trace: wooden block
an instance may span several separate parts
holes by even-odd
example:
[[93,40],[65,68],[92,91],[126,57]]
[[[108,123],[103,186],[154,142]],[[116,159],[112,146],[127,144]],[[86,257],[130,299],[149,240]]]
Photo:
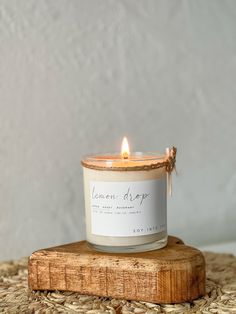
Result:
[[178,303],[186,301],[191,301],[205,294],[205,263],[203,255],[199,250],[185,245],[179,238],[169,236],[168,244],[165,248],[158,250],[140,253],[104,253],[95,251],[89,247],[86,241],[69,244],[37,251],[30,256],[28,265],[29,271],[28,279],[29,287],[33,290],[63,290],[76,291],[82,294],[87,294],[131,300],[135,300],[159,303]]

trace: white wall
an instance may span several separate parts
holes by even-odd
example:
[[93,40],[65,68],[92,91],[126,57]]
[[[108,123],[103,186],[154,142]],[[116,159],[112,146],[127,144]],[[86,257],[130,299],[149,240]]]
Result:
[[236,239],[236,82],[236,1],[205,0],[191,1],[123,0],[0,0],[0,259],[24,256],[42,247],[83,239],[85,235],[81,156],[89,152],[113,151],[118,150],[124,133],[131,141],[133,150],[156,151],[173,144],[178,148],[178,177],[174,181],[174,196],[169,201],[169,232],[182,237],[185,241],[195,245],[203,245]]

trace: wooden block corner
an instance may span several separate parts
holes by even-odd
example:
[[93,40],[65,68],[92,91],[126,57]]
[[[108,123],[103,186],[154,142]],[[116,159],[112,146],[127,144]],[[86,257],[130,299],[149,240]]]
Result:
[[29,287],[33,290],[51,290],[74,291],[84,294],[88,294],[121,299],[144,301],[158,303],[177,303],[191,301],[205,294],[205,261],[202,253],[198,250],[192,247],[186,245],[178,238],[169,236],[168,240],[168,244],[165,248],[158,250],[140,253],[104,253],[95,251],[87,245],[87,241],[83,241],[41,250],[35,252],[29,257],[28,271],[28,279]]

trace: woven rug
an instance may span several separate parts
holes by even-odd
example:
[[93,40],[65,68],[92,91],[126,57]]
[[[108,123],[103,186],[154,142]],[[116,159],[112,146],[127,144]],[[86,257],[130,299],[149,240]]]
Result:
[[164,313],[236,313],[236,258],[232,255],[227,254],[205,253],[207,268],[207,294],[203,297],[196,300],[191,303],[174,304],[168,305],[123,300],[119,300],[108,298],[101,298],[92,296],[82,295],[77,293],[67,292],[61,293],[57,291],[51,292],[30,292],[27,285],[27,259],[0,263],[0,313],[7,313],[74,313],[103,314],[108,313],[113,314],[117,313],[120,314],[143,313],[151,314]]

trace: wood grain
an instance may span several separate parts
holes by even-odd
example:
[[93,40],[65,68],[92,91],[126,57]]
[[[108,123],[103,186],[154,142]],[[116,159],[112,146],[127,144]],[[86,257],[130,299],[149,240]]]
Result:
[[205,263],[203,255],[199,250],[185,245],[179,238],[169,236],[168,244],[164,249],[141,253],[104,253],[95,251],[89,247],[86,241],[83,241],[37,251],[30,256],[28,266],[29,272],[28,279],[29,287],[33,290],[63,290],[76,291],[83,294],[87,294],[131,300],[135,300],[162,303],[178,303],[186,301],[191,301],[205,294]]

